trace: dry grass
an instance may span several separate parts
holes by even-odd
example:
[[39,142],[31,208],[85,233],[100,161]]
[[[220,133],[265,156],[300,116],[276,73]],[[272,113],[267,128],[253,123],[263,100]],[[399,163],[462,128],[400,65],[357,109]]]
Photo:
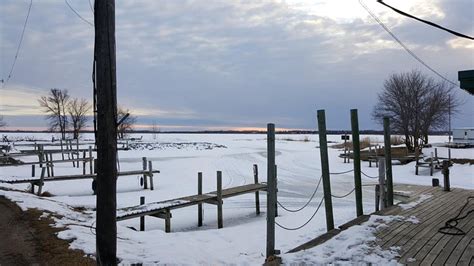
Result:
[[[353,142],[351,141],[347,141],[346,143],[341,143],[330,146],[333,148],[340,149],[346,148],[345,147],[349,150],[352,150],[353,148]],[[371,146],[372,141],[371,141],[370,137],[365,137],[361,139],[360,140],[360,149],[364,149],[370,146]]]
[[390,141],[391,145],[398,145],[405,144],[404,138],[403,137],[398,135],[395,135],[390,137]]

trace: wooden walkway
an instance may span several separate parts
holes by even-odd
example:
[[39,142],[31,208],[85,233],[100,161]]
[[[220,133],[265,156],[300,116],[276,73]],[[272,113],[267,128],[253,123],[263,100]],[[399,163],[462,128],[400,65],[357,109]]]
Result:
[[[452,188],[450,192],[443,191],[442,187],[432,187],[409,185],[396,185],[394,189],[408,192],[409,196],[403,201],[410,202],[418,200],[422,194],[432,196],[410,208],[403,208],[398,205],[373,214],[380,215],[399,215],[406,218],[414,217],[420,222],[414,223],[408,220],[392,221],[388,226],[376,233],[376,244],[386,250],[392,247],[400,247],[398,261],[403,264],[412,265],[474,265],[474,212],[474,199],[468,200],[468,197],[474,197],[474,190]],[[342,231],[353,225],[362,223],[368,220],[369,215],[364,215],[344,225],[294,249],[292,252],[310,248],[325,242]],[[465,218],[459,221],[457,227],[466,233],[465,235],[456,235],[444,234],[437,231],[450,219],[456,217],[464,206],[469,201],[460,216],[466,215],[470,211],[472,212]],[[451,229],[447,232],[457,232]]]
[[[222,206],[222,199],[233,197],[249,193],[256,193],[256,204],[257,214],[261,213],[260,212],[258,191],[266,191],[267,187],[266,183],[257,183],[253,184],[249,184],[225,189],[222,189],[220,196],[217,191],[210,192],[205,194],[200,194],[162,201],[156,202],[119,209],[117,211],[117,221],[118,221],[147,216],[153,216],[153,217],[165,219],[165,231],[170,232],[170,228],[171,210],[187,207],[195,205],[199,205],[204,203],[213,204],[218,206]],[[218,220],[222,218],[222,213],[218,212]]]

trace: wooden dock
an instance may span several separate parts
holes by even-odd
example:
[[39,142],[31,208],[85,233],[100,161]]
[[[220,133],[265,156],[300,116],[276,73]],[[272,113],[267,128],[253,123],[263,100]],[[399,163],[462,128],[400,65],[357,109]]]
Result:
[[[257,183],[253,184],[250,184],[224,189],[203,194],[198,194],[179,198],[156,202],[119,209],[117,211],[117,221],[122,221],[124,220],[147,216],[152,216],[157,218],[161,218],[165,220],[165,231],[170,233],[171,229],[170,219],[172,218],[171,211],[172,210],[196,205],[200,205],[204,203],[216,205],[221,208],[218,212],[218,220],[219,228],[222,228],[222,203],[222,199],[233,197],[249,193],[255,193],[256,199],[256,208],[257,216],[260,212],[259,199],[258,192],[267,190],[267,185],[264,183]],[[202,216],[198,214],[198,224],[202,226]]]
[[[397,205],[372,214],[381,215],[399,215],[405,217],[415,217],[420,221],[416,223],[405,220],[390,222],[387,227],[377,232],[375,244],[387,250],[391,247],[400,247],[398,261],[403,264],[412,265],[474,265],[474,199],[467,199],[474,196],[474,191],[465,189],[453,188],[448,192],[439,187],[433,187],[409,185],[399,185],[394,189],[409,192],[408,202],[417,200],[422,195],[431,195],[431,197],[410,208],[402,208]],[[362,223],[368,220],[369,215],[364,215],[344,225],[294,249],[292,252],[310,248],[325,242],[342,231],[353,225]],[[459,221],[457,227],[465,233],[461,235],[444,234],[439,232],[448,220],[458,215],[467,217]],[[443,230],[454,234],[462,232],[454,229]]]

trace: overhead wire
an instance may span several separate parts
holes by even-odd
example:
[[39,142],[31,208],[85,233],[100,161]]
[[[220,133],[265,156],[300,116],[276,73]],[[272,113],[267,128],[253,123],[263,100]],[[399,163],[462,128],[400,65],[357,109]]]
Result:
[[65,0],[65,2],[67,5],[76,15],[78,17],[83,21],[90,25],[90,26],[94,27],[93,23],[92,23],[83,17],[72,7],[68,1],[69,0]]
[[18,44],[14,59],[8,75],[5,81],[2,78],[3,88],[4,88],[9,81],[11,77],[18,58],[19,53],[21,48],[22,42],[24,38],[24,35],[29,18],[31,11],[32,4],[32,0],[30,0],[30,2],[25,20],[20,38],[20,40]]
[[460,86],[442,75],[426,63],[420,58],[412,51],[397,37],[395,35],[366,5],[361,1],[363,0],[358,0],[361,5],[370,15],[391,37],[409,54],[416,60],[432,72],[442,79],[451,84],[457,87],[459,87]]
[[389,8],[402,15],[419,21],[434,27],[448,32],[452,34],[462,38],[466,38],[470,40],[474,40],[474,37],[469,36],[450,29],[444,27],[430,21],[425,20],[412,15],[400,10],[385,3],[381,0],[377,0],[377,2]]

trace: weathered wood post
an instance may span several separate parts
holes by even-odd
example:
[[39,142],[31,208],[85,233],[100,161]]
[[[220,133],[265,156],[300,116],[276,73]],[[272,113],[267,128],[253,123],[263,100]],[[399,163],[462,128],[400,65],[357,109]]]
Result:
[[[38,188],[37,195],[40,196],[41,196],[42,190],[43,184],[44,186],[45,171],[45,167],[42,167],[41,170],[41,174],[40,179],[38,183]],[[33,191],[34,193],[34,190]]]
[[61,137],[60,140],[60,146],[61,150],[62,160],[66,159],[64,157],[64,156],[63,141]]
[[438,151],[436,147],[434,150],[435,155],[434,159],[435,157],[435,160],[438,160]]
[[375,186],[375,210],[376,212],[379,211],[380,199],[380,185],[378,184],[376,185]]
[[276,212],[275,207],[276,201],[276,197],[275,170],[275,125],[270,122],[267,126],[267,223],[266,256],[267,259],[275,255],[275,216]]
[[359,127],[358,120],[358,113],[357,109],[353,109],[350,111],[351,115],[351,121],[353,149],[354,159],[353,157],[354,173],[355,194],[356,208],[356,212],[357,216],[363,215],[362,192],[361,172],[360,151]]
[[32,169],[32,177],[36,176],[35,175],[35,166],[33,163],[31,169],[32,167],[31,171]]
[[452,149],[448,148],[448,159],[451,164],[451,150]]
[[449,168],[450,162],[448,160],[444,160],[442,164],[443,169],[444,185],[444,191],[450,191],[450,176],[449,178],[450,172]]
[[48,178],[49,177],[51,176],[50,167],[49,158],[48,154],[43,152],[42,155],[44,159],[43,159],[45,163],[47,174]]
[[[79,140],[77,137],[76,142],[76,154],[78,160],[80,157],[79,144]],[[77,160],[76,167],[79,168],[80,168],[79,160],[78,162]]]
[[385,209],[387,207],[386,188],[385,169],[385,163],[384,159],[380,158],[378,164],[379,187],[380,189],[379,191],[380,201],[379,201],[381,206],[380,207],[381,210]]
[[434,157],[433,159],[434,155],[432,151],[431,153],[430,164],[430,176],[433,176],[434,170]]
[[[203,213],[202,204],[198,204],[198,227],[201,227],[203,224]],[[198,172],[198,195],[202,195],[202,172]]]
[[93,174],[94,173],[93,168],[93,164],[94,160],[92,154],[92,148],[93,147],[89,146],[89,160],[90,174]]
[[[145,231],[145,216],[140,216],[140,231]],[[145,198],[146,197],[142,196],[140,198],[140,205],[144,205],[145,203]]]
[[97,163],[97,201],[96,246],[97,250],[96,255],[96,260],[99,265],[117,265],[116,248],[117,233],[116,218],[116,192],[117,170],[117,112],[116,81],[115,6],[115,0],[94,1],[95,49],[94,47],[95,72],[96,76],[95,81],[97,96],[97,113],[97,136],[96,140],[98,165]]
[[393,200],[393,182],[392,171],[391,150],[390,129],[390,122],[389,117],[384,117],[383,119],[384,135],[384,142],[385,148],[384,146],[385,160],[386,173],[387,195],[387,206],[393,206],[394,201]]
[[[256,215],[259,215],[260,213],[260,206],[259,195],[259,191],[256,191],[255,194],[256,213]],[[254,183],[257,184],[258,184],[258,165],[256,164],[254,164],[253,167]]]
[[278,171],[277,165],[275,165],[275,173],[274,171],[275,179],[275,217],[278,217],[278,203],[277,205],[278,199],[278,173],[277,169]]
[[321,166],[322,172],[323,183],[324,195],[326,218],[327,231],[334,229],[334,224],[331,193],[330,177],[328,153],[326,130],[325,114],[325,110],[318,110],[317,112],[318,128],[320,147]]
[[144,185],[144,189],[147,189],[148,187],[148,185],[147,176],[145,172],[147,168],[147,159],[146,157],[142,157],[143,169],[144,173],[143,174]]
[[154,190],[154,183],[153,176],[154,178],[152,167],[152,161],[148,161],[148,168],[150,183],[150,190]]
[[83,154],[83,175],[87,174],[86,173],[86,152],[84,149]]
[[217,212],[218,228],[223,228],[223,214],[222,203],[223,205],[222,196],[222,173],[221,171],[217,171]]
[[[54,170],[53,155],[51,151],[49,154],[49,162],[51,170],[51,176],[54,176]],[[47,153],[46,156],[48,156]]]
[[415,157],[416,161],[415,170],[415,175],[418,175],[419,171],[419,163],[420,151],[418,147],[416,147],[415,150]]

